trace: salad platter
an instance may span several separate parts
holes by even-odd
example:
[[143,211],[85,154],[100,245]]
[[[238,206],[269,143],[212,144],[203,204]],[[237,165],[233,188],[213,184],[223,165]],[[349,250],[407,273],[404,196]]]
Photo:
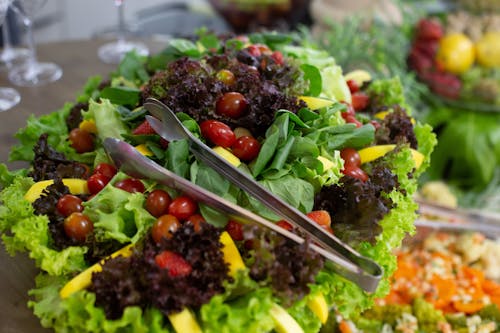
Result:
[[[0,230],[5,251],[26,261],[32,260],[38,270],[27,272],[23,301],[17,305],[22,313],[33,312],[41,326],[57,332],[319,332],[340,315],[347,319],[367,309],[389,293],[390,280],[398,261],[393,253],[407,235],[414,234],[417,205],[413,199],[419,175],[430,165],[429,157],[437,141],[431,127],[413,119],[399,79],[372,80],[368,71],[343,72],[330,55],[296,35],[269,33],[223,37],[200,31],[197,40],[173,39],[162,52],[146,58],[130,52],[109,78],[91,77],[77,98],[50,114],[29,119],[27,125],[15,134],[20,143],[12,148],[9,159],[29,162],[28,167],[12,171],[0,164]],[[195,140],[165,135],[158,126],[173,124],[148,105],[153,102],[172,112],[172,116]],[[141,177],[127,169],[134,155],[183,180],[168,182],[158,178],[143,163]],[[348,253],[355,254],[358,274],[346,274],[344,266],[334,262]],[[243,179],[271,194],[267,201],[240,184]],[[121,142],[131,150],[119,161],[110,143]],[[356,277],[374,271],[378,282],[368,287]],[[213,202],[234,206],[252,218],[243,219]],[[220,162],[210,164],[196,148],[203,147]],[[288,207],[296,215],[288,215],[272,203]],[[230,169],[242,175],[232,180],[226,174]],[[197,195],[205,191],[215,200],[210,202]]]

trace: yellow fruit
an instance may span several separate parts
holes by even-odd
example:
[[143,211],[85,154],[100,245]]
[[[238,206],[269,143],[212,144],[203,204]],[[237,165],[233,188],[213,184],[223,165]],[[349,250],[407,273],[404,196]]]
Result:
[[241,163],[240,159],[228,150],[220,146],[213,147],[213,151],[223,158],[228,162],[235,167],[238,167]]
[[473,64],[475,60],[475,50],[473,42],[465,35],[461,33],[455,33],[444,36],[440,41],[436,59],[446,72],[447,71],[456,74],[460,74],[468,70]]
[[316,97],[304,96],[300,96],[299,99],[305,102],[308,108],[312,110],[316,110],[321,108],[326,107],[333,105],[335,101],[329,99]]
[[237,271],[245,268],[245,265],[238,250],[231,237],[228,233],[224,231],[220,237],[220,241],[223,245],[222,251],[224,256],[224,260],[229,266],[229,276],[235,277]]
[[325,299],[323,293],[319,293],[309,298],[307,305],[312,312],[316,315],[322,324],[325,324],[328,318],[329,312],[328,306]]
[[364,70],[354,70],[344,75],[344,78],[347,82],[348,80],[352,80],[355,82],[360,86],[361,86],[366,82],[371,81],[372,78],[370,73]]
[[[67,186],[72,194],[89,194],[87,185],[87,181],[83,179],[70,178],[62,179],[63,184]],[[24,196],[24,198],[30,202],[34,202],[35,200],[39,198],[45,188],[52,184],[53,184],[53,180],[46,180],[37,182],[31,186]]]
[[186,308],[179,312],[168,315],[168,317],[174,329],[178,333],[202,333],[200,326],[199,326],[195,316],[191,310]]
[[60,290],[59,294],[62,299],[69,297],[72,294],[80,290],[82,290],[90,286],[91,282],[92,275],[94,272],[98,272],[102,270],[101,264],[107,259],[116,257],[120,255],[126,257],[130,256],[132,253],[131,249],[132,245],[130,244],[115,252],[106,258],[88,268],[76,276],[72,279]]
[[476,52],[477,62],[481,65],[487,67],[500,67],[500,32],[496,31],[497,32],[488,32],[481,37],[476,43]]
[[141,144],[135,147],[142,155],[147,156],[151,156],[155,155],[149,149],[146,145],[147,144]]
[[97,128],[94,120],[90,119],[92,120],[84,120],[79,124],[79,128],[82,130],[95,134],[97,134]]
[[270,313],[272,318],[275,323],[275,328],[276,332],[281,333],[303,333],[304,331],[291,315],[287,311],[277,304],[272,305]]
[[[365,148],[358,151],[361,160],[361,164],[367,163],[382,157],[386,154],[394,149],[397,146],[393,144],[386,145],[378,145]],[[417,170],[421,165],[426,157],[419,152],[411,148],[412,157],[415,163]]]

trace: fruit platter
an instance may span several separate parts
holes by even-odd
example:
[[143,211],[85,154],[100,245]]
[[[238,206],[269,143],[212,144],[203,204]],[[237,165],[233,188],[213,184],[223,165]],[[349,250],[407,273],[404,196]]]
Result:
[[480,15],[464,11],[456,11],[443,16],[427,17],[422,19],[417,23],[408,57],[409,68],[415,71],[419,79],[427,85],[432,93],[441,100],[452,106],[476,111],[499,112],[500,106],[500,15],[494,12]]
[[[29,162],[26,168],[12,170],[0,165],[0,229],[3,245],[9,254],[23,253],[31,258],[39,271],[27,305],[45,328],[58,332],[321,332],[374,306],[378,300],[391,297],[391,280],[400,259],[392,252],[400,247],[405,237],[414,234],[418,206],[414,200],[418,178],[428,166],[436,140],[431,127],[413,118],[398,78],[375,80],[365,70],[344,73],[333,57],[295,34],[261,33],[244,36],[219,37],[201,29],[196,40],[172,39],[162,52],[146,58],[130,52],[109,77],[91,77],[76,99],[49,114],[31,118],[16,135],[20,143],[11,149],[10,159]],[[319,246],[294,221],[286,220],[197,158],[187,140],[166,140],[154,128],[146,103],[152,99],[167,106],[185,128],[220,158],[302,213],[317,230],[379,265],[383,274],[376,290],[366,291],[315,250]],[[219,210],[176,189],[145,177],[135,178],[117,165],[104,144],[109,139],[124,141],[141,156],[225,200],[255,214],[291,234],[305,239],[300,245],[279,233],[254,223],[240,223]]]

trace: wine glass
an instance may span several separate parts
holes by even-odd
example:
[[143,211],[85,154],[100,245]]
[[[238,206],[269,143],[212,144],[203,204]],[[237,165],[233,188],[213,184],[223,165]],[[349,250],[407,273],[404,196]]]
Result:
[[9,73],[9,79],[15,84],[21,86],[38,86],[58,80],[62,75],[62,69],[57,65],[53,63],[42,63],[37,61],[36,50],[33,34],[33,15],[45,4],[47,0],[17,0],[12,3],[12,7],[20,16],[24,25],[26,26],[27,41],[30,52],[30,56],[26,62],[22,65],[14,66]]
[[123,0],[113,0],[116,7],[118,11],[118,37],[116,41],[102,45],[98,51],[98,55],[101,60],[106,63],[113,64],[117,64],[122,60],[126,53],[134,50],[140,55],[146,56],[150,53],[146,45],[142,43],[129,41],[125,39],[125,25],[123,4]]
[[[15,89],[3,87],[0,87],[0,111],[5,111],[9,109],[20,102],[20,95]],[[9,6],[12,0],[0,0],[0,27],[4,22],[6,13]]]
[[[20,64],[26,61],[29,57],[30,53],[27,48],[18,47],[14,47],[12,44],[10,29],[10,25],[7,19],[5,19],[5,22],[2,28],[2,32],[3,48],[0,52],[0,68],[5,69],[13,65]],[[7,14],[9,11],[7,9]]]

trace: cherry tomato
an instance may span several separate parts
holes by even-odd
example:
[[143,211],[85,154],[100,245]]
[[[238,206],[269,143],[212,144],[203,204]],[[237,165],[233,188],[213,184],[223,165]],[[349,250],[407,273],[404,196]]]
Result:
[[193,225],[195,232],[199,232],[201,228],[201,224],[206,222],[202,215],[198,214],[194,214],[187,219],[186,223],[189,223]]
[[352,105],[355,111],[359,111],[364,109],[368,106],[370,102],[370,98],[369,97],[366,93],[362,92],[357,92],[353,94],[352,95]]
[[251,45],[247,47],[247,51],[254,57],[260,57],[262,54],[261,50],[258,45]]
[[354,149],[352,148],[345,148],[341,150],[340,155],[343,160],[344,160],[346,168],[349,164],[349,166],[354,166],[358,167],[361,165],[361,161],[359,153]]
[[341,113],[342,116],[345,120],[345,118],[347,115],[351,115],[353,116],[355,115],[355,111],[352,105],[348,103],[344,102],[340,102],[345,105],[346,105],[347,109],[347,110]]
[[351,123],[355,124],[357,128],[360,128],[362,125],[363,124],[354,117],[356,116],[348,115],[344,118],[346,122],[347,123]]
[[381,125],[378,121],[374,120],[371,120],[370,123],[375,129],[376,130],[380,128],[381,126]]
[[100,192],[109,182],[110,178],[98,173],[97,173],[90,176],[87,181],[88,189],[91,195],[92,194],[96,194]]
[[307,212],[307,216],[319,225],[323,227],[330,227],[331,223],[331,218],[329,213],[325,210],[315,210],[317,211],[312,211],[308,213]]
[[203,136],[214,144],[225,148],[229,148],[233,145],[236,140],[235,134],[234,133],[229,126],[219,121],[213,120],[205,120],[200,125],[201,133]]
[[240,117],[245,113],[248,108],[248,102],[245,97],[241,93],[237,92],[228,92],[223,95],[217,100],[216,105],[216,113],[220,115],[226,116],[231,118],[236,119]]
[[231,220],[230,219],[226,225],[225,230],[225,232],[226,230],[234,241],[241,241],[244,239],[243,234],[242,225],[239,223],[235,221]]
[[80,243],[84,243],[87,237],[93,232],[93,224],[89,217],[85,215],[80,212],[74,212],[65,219],[63,223],[64,230],[67,236],[75,240]]
[[130,193],[135,193],[139,192],[142,193],[145,191],[145,187],[143,183],[139,180],[134,178],[126,178],[115,183],[114,186],[117,188],[121,189]]
[[68,194],[59,198],[59,199],[56,205],[56,208],[60,214],[66,217],[70,215],[75,212],[82,212],[83,210],[82,201],[83,200],[78,197],[73,195]]
[[152,215],[158,218],[163,215],[168,213],[168,208],[172,200],[169,194],[165,190],[156,189],[150,193],[147,197],[145,205],[147,211]]
[[254,138],[250,136],[243,136],[238,138],[235,142],[231,148],[232,149],[232,153],[242,160],[245,161],[251,161],[257,157],[260,151],[261,146],[259,142]]
[[190,198],[186,196],[179,196],[172,201],[169,206],[168,210],[169,214],[170,214],[176,217],[180,220],[185,220],[194,214],[195,214],[198,208],[197,203]]
[[292,231],[293,230],[293,226],[288,222],[284,220],[281,220],[277,222],[277,225],[288,231]]
[[97,173],[101,174],[105,176],[110,179],[114,177],[116,175],[117,171],[116,167],[110,164],[106,163],[99,163],[94,169],[94,174]]
[[225,85],[229,86],[234,84],[236,80],[235,76],[231,71],[226,69],[223,69],[218,72],[217,71],[216,77],[219,81],[223,82]]
[[283,65],[284,63],[284,59],[283,54],[279,51],[274,51],[271,56],[271,57],[275,62],[278,65]]
[[354,166],[346,166],[344,170],[342,170],[342,172],[344,175],[359,179],[360,180],[364,182],[368,180],[368,176],[361,168]]
[[347,80],[346,82],[348,86],[351,93],[352,94],[358,91],[359,91],[360,88],[358,83],[355,81],[351,79],[352,80]]
[[68,138],[70,142],[71,147],[73,147],[77,153],[82,153],[89,152],[94,150],[94,139],[93,135],[89,132],[82,130],[79,128],[74,128],[69,134]]
[[163,238],[170,239],[173,235],[178,229],[182,225],[179,221],[175,216],[168,214],[159,217],[153,225],[151,230],[151,234],[153,239],[156,243],[160,243]]

